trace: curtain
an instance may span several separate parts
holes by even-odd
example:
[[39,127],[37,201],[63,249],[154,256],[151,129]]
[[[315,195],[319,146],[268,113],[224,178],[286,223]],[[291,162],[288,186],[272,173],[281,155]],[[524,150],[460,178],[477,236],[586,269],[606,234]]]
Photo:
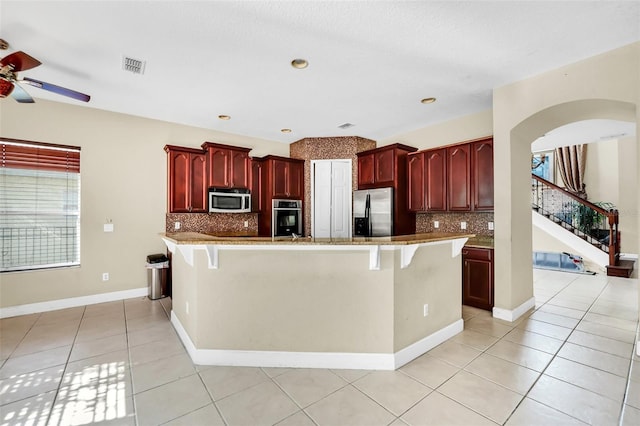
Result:
[[587,146],[583,144],[565,147],[555,148],[556,165],[563,183],[566,189],[584,199],[588,199],[585,188],[584,177],[586,158],[586,152]]

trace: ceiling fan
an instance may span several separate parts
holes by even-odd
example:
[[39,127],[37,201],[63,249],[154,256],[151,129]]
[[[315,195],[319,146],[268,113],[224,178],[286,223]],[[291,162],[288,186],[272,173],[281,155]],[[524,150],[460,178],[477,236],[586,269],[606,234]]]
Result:
[[[90,101],[90,96],[73,90],[35,79],[24,77],[18,80],[16,72],[27,70],[41,65],[40,61],[21,51],[17,51],[6,56],[0,60],[0,98],[4,98],[10,95],[19,103],[35,103],[34,99],[17,83],[22,83],[85,102]],[[0,39],[0,49],[7,49],[8,43]]]

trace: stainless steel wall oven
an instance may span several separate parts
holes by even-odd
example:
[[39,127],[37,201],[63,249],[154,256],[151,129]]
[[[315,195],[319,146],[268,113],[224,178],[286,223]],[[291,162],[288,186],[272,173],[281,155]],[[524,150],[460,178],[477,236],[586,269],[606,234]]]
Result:
[[272,206],[272,237],[283,236],[291,236],[295,234],[298,236],[302,236],[302,200],[295,200],[273,199]]

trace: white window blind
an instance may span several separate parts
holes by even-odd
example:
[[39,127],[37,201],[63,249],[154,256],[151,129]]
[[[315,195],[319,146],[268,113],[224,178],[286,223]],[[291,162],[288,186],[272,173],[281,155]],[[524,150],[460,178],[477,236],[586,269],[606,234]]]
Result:
[[10,141],[5,139],[0,139],[2,150],[2,162],[0,169],[0,272],[37,269],[76,265],[80,264],[80,197],[79,148]]

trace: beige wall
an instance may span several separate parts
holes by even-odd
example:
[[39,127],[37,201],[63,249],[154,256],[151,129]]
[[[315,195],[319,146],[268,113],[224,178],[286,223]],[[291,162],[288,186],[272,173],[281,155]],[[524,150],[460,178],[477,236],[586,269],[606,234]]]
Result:
[[458,143],[493,135],[493,121],[492,110],[490,109],[478,113],[469,115],[434,125],[422,128],[406,133],[398,135],[378,141],[378,147],[395,143],[400,143],[415,147],[420,150]]
[[[638,122],[640,99],[639,75],[640,43],[635,43],[529,79],[496,89],[494,93],[494,152],[496,166],[494,180],[501,183],[495,186],[495,248],[496,252],[495,285],[495,307],[511,310],[521,305],[532,297],[531,253],[532,241],[530,222],[529,178],[528,167],[532,141],[548,131],[567,123],[590,118],[607,118]],[[638,220],[638,202],[630,208],[630,214]],[[636,189],[639,183],[636,176]]]
[[[81,146],[81,267],[45,271],[8,273],[0,274],[0,306],[4,307],[146,287],[145,259],[148,254],[162,252],[167,250],[158,236],[165,228],[167,174],[165,144],[199,147],[204,140],[255,148],[250,154],[259,156],[270,154],[288,156],[289,145],[279,143],[108,112],[89,108],[37,99],[36,104],[19,104],[8,98],[0,103],[0,137]],[[110,219],[116,228],[114,233],[103,233],[103,224]],[[109,272],[110,280],[104,283],[101,278],[103,272]]]

